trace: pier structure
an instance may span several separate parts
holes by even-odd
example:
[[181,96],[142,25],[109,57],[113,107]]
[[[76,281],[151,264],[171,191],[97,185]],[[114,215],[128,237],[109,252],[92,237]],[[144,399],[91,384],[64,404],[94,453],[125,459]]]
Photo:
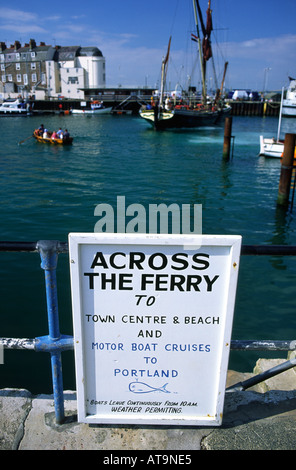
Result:
[[[113,89],[104,89],[94,90],[83,100],[66,99],[62,97],[58,99],[46,100],[36,100],[32,101],[32,106],[33,114],[44,114],[48,113],[59,114],[69,114],[72,109],[80,109],[89,108],[92,101],[97,100],[103,101],[105,107],[112,107],[114,112],[120,114],[128,113],[137,114],[142,106],[151,103],[151,99],[155,90],[151,88],[125,89],[121,88]],[[256,101],[245,101],[229,100],[228,104],[232,107],[231,116],[279,116],[280,106],[280,102]]]

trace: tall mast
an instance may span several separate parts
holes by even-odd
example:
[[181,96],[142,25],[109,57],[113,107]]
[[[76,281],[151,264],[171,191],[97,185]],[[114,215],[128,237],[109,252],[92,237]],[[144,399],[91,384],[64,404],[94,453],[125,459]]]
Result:
[[205,104],[206,100],[206,92],[205,75],[204,64],[202,54],[202,50],[200,37],[198,21],[197,8],[196,4],[196,0],[193,0],[193,5],[195,20],[197,34],[197,38],[199,53],[201,71],[202,81],[202,93],[203,101]]
[[160,107],[163,103],[164,89],[166,79],[167,67],[170,51],[171,37],[170,37],[168,45],[167,53],[165,58],[164,58],[162,62],[161,77],[161,84],[160,103]]

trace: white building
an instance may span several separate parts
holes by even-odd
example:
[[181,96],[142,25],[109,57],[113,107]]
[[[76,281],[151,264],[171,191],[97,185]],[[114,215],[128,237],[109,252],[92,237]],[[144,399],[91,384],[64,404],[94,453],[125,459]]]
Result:
[[89,47],[71,46],[67,47],[55,46],[48,46],[41,42],[38,47],[32,38],[29,43],[23,46],[17,41],[8,48],[5,43],[0,42],[0,65],[1,69],[0,82],[0,91],[2,98],[34,95],[38,100],[62,97],[70,99],[84,99],[84,91],[95,88],[104,88],[106,84],[105,61],[101,51],[95,47]]

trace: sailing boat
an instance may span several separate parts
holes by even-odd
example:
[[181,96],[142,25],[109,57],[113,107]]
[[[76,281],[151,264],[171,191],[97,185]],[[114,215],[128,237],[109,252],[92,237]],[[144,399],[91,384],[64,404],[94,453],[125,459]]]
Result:
[[279,116],[278,129],[277,134],[277,138],[264,138],[261,134],[260,139],[260,151],[259,155],[262,156],[276,158],[281,158],[284,150],[284,141],[280,139],[281,121],[282,117],[283,99],[284,92],[284,88],[282,88],[281,101]]
[[[211,0],[208,3],[206,27],[204,24],[201,11],[198,0],[193,0],[193,4],[196,28],[196,35],[191,35],[192,40],[198,43],[199,56],[201,69],[202,81],[202,101],[194,104],[185,104],[182,102],[172,105],[169,99],[167,98],[164,106],[164,90],[170,50],[171,40],[170,37],[167,53],[162,62],[161,84],[160,97],[158,103],[149,109],[143,107],[140,111],[140,116],[154,126],[155,129],[160,130],[172,128],[194,128],[214,125],[219,123],[231,110],[231,106],[224,106],[221,100],[222,92],[228,63],[225,64],[224,73],[221,88],[217,90],[215,98],[213,102],[209,101],[207,97],[206,84],[206,66],[207,62],[212,56],[211,40],[212,22]],[[199,30],[198,15],[200,20],[201,26],[203,33],[203,40],[201,43]]]

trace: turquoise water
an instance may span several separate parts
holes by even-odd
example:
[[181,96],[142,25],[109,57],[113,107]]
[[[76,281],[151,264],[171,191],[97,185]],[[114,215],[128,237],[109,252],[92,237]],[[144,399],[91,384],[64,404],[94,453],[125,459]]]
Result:
[[[107,203],[116,208],[116,196],[125,196],[126,204],[139,203],[146,207],[153,203],[203,204],[203,234],[241,234],[244,244],[296,244],[296,207],[292,212],[278,208],[276,204],[280,172],[280,161],[259,157],[259,135],[275,136],[277,132],[277,118],[233,117],[234,152],[232,160],[226,164],[222,159],[224,128],[211,128],[200,130],[156,133],[137,116],[42,116],[44,117],[1,118],[0,194],[1,240],[20,241],[36,241],[42,239],[56,239],[67,242],[68,232],[93,232],[96,221],[94,210],[97,204]],[[296,266],[294,257],[245,257],[241,261],[233,330],[233,339],[295,339],[295,294]],[[48,334],[43,272],[40,268],[40,255],[25,253],[0,253],[0,276],[1,294],[0,317],[0,337],[34,337]],[[5,351],[5,362],[0,367],[0,387],[22,387],[37,392],[51,392],[50,360],[47,354],[24,351]],[[64,254],[59,256],[57,276],[61,333],[72,334],[68,257]],[[41,145],[31,138],[21,144],[42,121],[48,129],[67,127],[74,138],[74,145],[67,147]],[[244,371],[252,370],[257,354],[244,352],[231,352],[229,367]],[[64,389],[75,389],[73,352],[65,352],[63,356]],[[292,120],[283,123],[283,132],[294,132]]]

